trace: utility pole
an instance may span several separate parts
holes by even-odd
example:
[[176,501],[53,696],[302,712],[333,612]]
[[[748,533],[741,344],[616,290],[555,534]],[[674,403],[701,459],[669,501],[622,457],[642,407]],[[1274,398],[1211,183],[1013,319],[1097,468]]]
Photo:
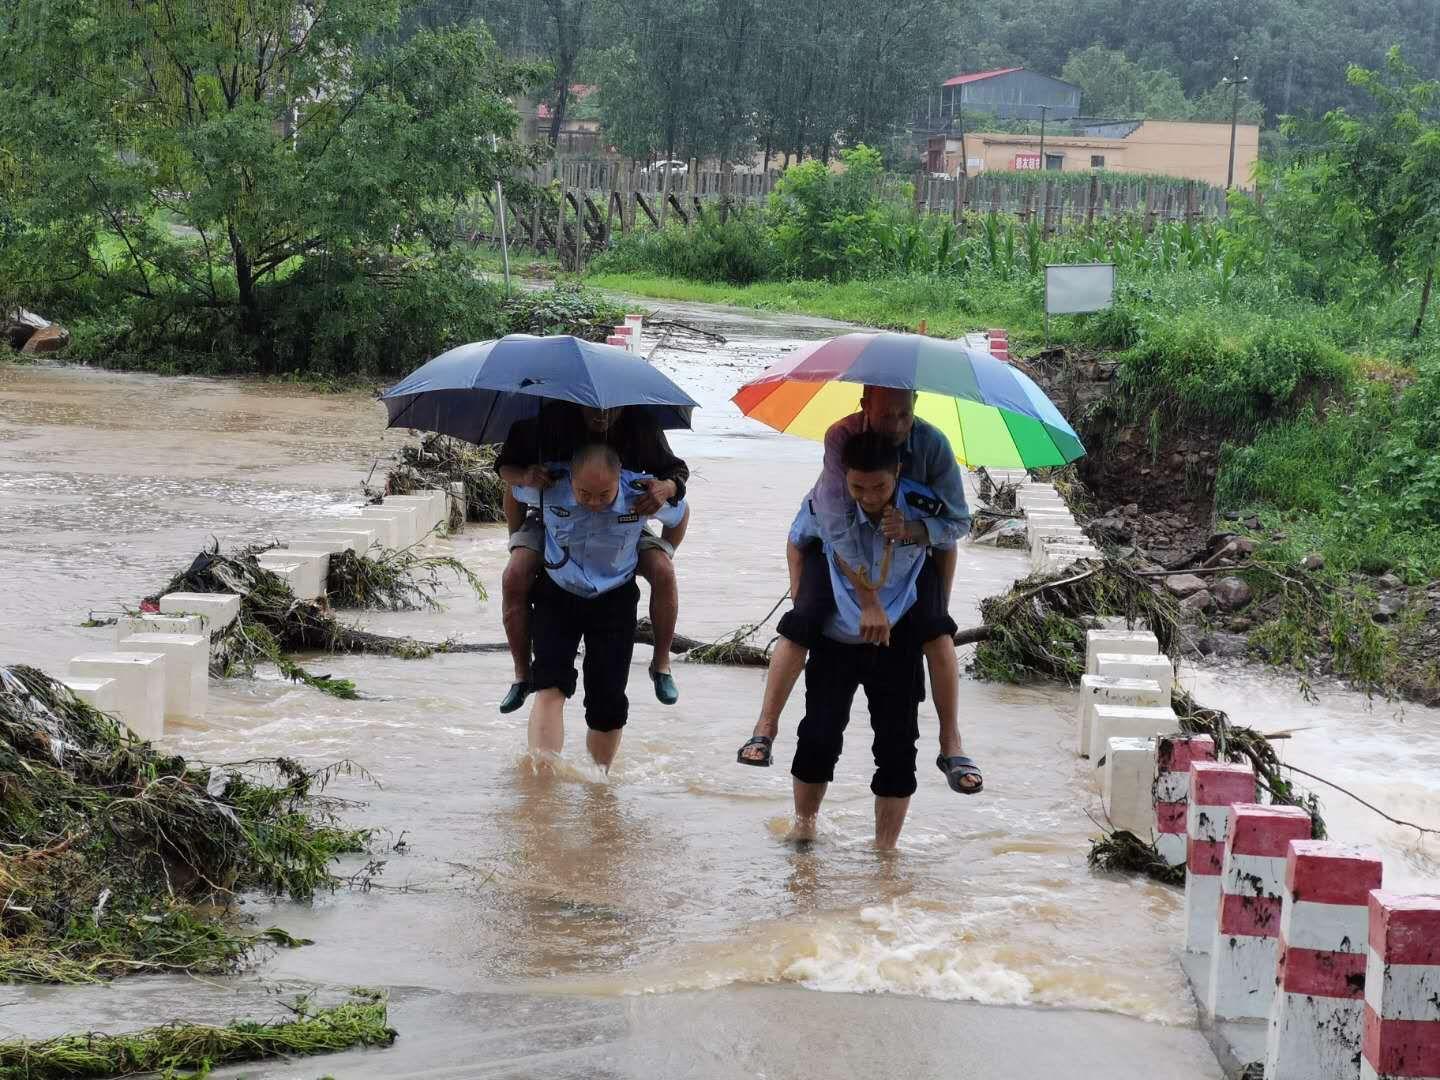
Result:
[[492,134],[492,152],[497,156],[497,173],[495,187],[496,222],[500,236],[503,265],[505,292],[508,297],[511,290],[511,277],[504,194],[498,167],[498,138]]
[[1232,56],[1233,76],[1226,76],[1221,83],[1232,85],[1233,92],[1231,130],[1230,137],[1229,162],[1227,173],[1227,190],[1233,187],[1235,166],[1238,117],[1238,98],[1242,84],[1248,83],[1248,76],[1240,76],[1240,57]]
[[1041,161],[1039,166],[1042,172],[1046,170],[1045,141],[1046,127],[1046,121],[1048,113],[1048,105],[1043,104],[1039,106],[1041,113],[1040,154]]

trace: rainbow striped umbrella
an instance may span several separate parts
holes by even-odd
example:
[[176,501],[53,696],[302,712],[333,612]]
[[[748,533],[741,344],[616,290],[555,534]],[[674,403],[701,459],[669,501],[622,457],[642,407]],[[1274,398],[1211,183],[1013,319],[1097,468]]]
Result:
[[864,384],[917,391],[916,415],[940,429],[949,439],[959,462],[972,466],[1031,468],[1065,465],[1086,453],[1072,427],[1030,378],[1006,363],[956,342],[916,335],[889,333],[852,333],[800,349],[743,386],[732,398],[744,414],[783,432],[821,441],[832,423],[857,411]]

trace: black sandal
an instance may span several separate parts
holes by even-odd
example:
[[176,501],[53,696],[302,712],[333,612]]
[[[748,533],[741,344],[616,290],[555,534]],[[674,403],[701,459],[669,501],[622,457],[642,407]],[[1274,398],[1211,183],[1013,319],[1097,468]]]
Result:
[[[771,754],[772,736],[754,735],[737,752],[737,761],[741,764],[759,767],[770,767],[772,763]],[[745,751],[753,746],[760,746],[764,752],[760,759],[745,757]]]
[[521,708],[532,691],[529,682],[522,680],[513,683],[499,705],[499,711],[503,714],[509,714]]
[[[970,757],[958,755],[947,757],[941,753],[937,758],[937,765],[946,775],[950,788],[960,794],[973,795],[983,791],[983,777],[980,769]],[[975,777],[979,782],[970,787],[962,785],[961,780],[968,777]]]

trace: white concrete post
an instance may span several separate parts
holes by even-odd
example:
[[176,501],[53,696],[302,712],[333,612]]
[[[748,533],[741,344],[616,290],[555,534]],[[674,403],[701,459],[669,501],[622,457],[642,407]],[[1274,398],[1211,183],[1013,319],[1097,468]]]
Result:
[[1152,799],[1151,795],[1156,759],[1156,742],[1149,738],[1111,738],[1106,745],[1102,794],[1104,807],[1110,823],[1117,829],[1130,832],[1142,840],[1148,840],[1153,823]]
[[1179,730],[1179,720],[1170,706],[1138,706],[1098,704],[1093,707],[1088,758],[1097,763],[1105,753],[1107,743],[1114,738],[1150,738],[1171,734]]
[[118,695],[118,683],[114,678],[83,678],[71,676],[60,680],[76,697],[99,712],[113,714],[116,710]]
[[1365,980],[1365,1013],[1361,1080],[1398,1080],[1402,1078],[1440,1079],[1440,895],[1402,896],[1378,890],[1369,895],[1368,959]]
[[1377,855],[1362,849],[1330,841],[1295,840],[1288,843],[1284,897],[1281,910],[1276,994],[1271,1012],[1265,1061],[1265,1080],[1358,1080],[1364,1027],[1364,991],[1369,917],[1368,896],[1382,881],[1382,863]]
[[145,654],[163,654],[165,658],[165,713],[167,717],[184,718],[202,718],[208,713],[209,635],[181,635],[165,633],[140,633],[129,636],[118,643],[118,651]]
[[209,621],[204,615],[159,615],[146,613],[138,616],[122,616],[116,619],[114,637],[117,644],[125,639],[137,634],[173,634],[209,636]]
[[1160,655],[1159,644],[1155,634],[1147,630],[1123,630],[1100,629],[1086,631],[1087,674],[1098,674],[1098,657],[1101,653],[1135,655]]
[[1313,830],[1310,815],[1302,808],[1285,805],[1264,805],[1246,802],[1232,805],[1221,880],[1220,907],[1210,959],[1208,1010],[1217,1019],[1268,1019],[1275,994],[1279,936],[1287,849],[1292,840],[1309,839]]
[[1207,735],[1161,737],[1158,744],[1154,796],[1156,847],[1171,866],[1185,865],[1187,860],[1187,812],[1190,790],[1190,766],[1192,762],[1213,762],[1217,758],[1213,738]]
[[1101,705],[1143,707],[1166,706],[1171,696],[1155,680],[1119,678],[1086,674],[1081,679],[1079,700],[1077,753],[1082,757],[1089,757],[1090,740],[1095,708]]
[[260,566],[273,570],[275,566],[300,568],[289,581],[293,593],[300,599],[312,600],[317,599],[324,594],[328,569],[329,556],[325,554],[308,554],[281,548],[275,548],[259,553],[257,559]]
[[114,715],[141,739],[158,739],[164,732],[166,674],[164,653],[113,652],[85,654],[72,658],[69,664],[69,674],[82,679],[113,679],[116,685]]
[[216,633],[228,627],[239,615],[241,603],[241,595],[226,593],[197,593],[175,592],[161,596],[159,604],[161,613],[177,615],[186,614],[197,614],[205,616],[209,621],[211,633]]
[[468,497],[464,481],[454,481],[449,484],[448,500],[447,529],[454,534],[463,531],[468,515]]
[[624,319],[624,323],[630,330],[630,343],[632,349],[638,356],[642,350],[641,336],[643,332],[644,314],[627,314]]
[[358,556],[365,556],[375,544],[379,542],[376,527],[360,528],[329,527],[325,527],[308,532],[307,537],[319,540],[336,540],[347,543]]
[[1170,659],[1163,655],[1143,655],[1116,653],[1096,653],[1095,658],[1095,674],[1112,677],[1154,680],[1168,693],[1174,688],[1174,669]]
[[1186,951],[1205,954],[1213,947],[1218,920],[1225,843],[1230,821],[1230,807],[1236,803],[1251,803],[1256,795],[1255,777],[1251,767],[1244,764],[1192,761],[1190,767],[1190,799],[1187,809],[1187,869],[1185,887]]

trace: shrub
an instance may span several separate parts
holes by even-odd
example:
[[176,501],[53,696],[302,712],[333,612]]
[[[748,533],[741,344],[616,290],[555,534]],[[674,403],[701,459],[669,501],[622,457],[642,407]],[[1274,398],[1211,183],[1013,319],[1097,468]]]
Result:
[[746,285],[778,276],[781,261],[773,238],[759,210],[738,208],[722,219],[717,209],[706,207],[690,228],[674,222],[663,230],[641,229],[617,238],[609,249],[591,262],[595,272],[656,274],[692,280]]
[[800,277],[843,280],[876,270],[885,251],[887,227],[876,188],[884,167],[880,153],[862,144],[840,154],[845,171],[834,173],[819,161],[807,161],[788,169],[771,194],[768,215],[786,272]]

